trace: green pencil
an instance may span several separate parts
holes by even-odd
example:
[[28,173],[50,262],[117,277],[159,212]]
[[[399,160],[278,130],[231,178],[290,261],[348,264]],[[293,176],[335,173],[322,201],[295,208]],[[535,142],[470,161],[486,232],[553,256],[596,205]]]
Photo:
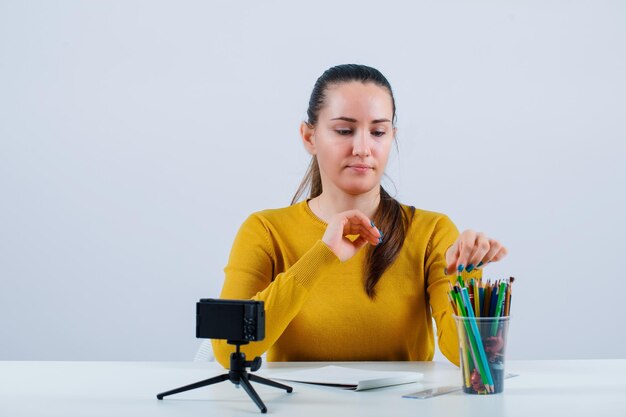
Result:
[[[469,343],[469,353],[468,357],[472,359],[473,364],[469,367],[477,370],[486,389],[490,391],[490,385],[480,358],[478,348],[468,321],[466,320],[462,320],[465,330],[465,334]],[[459,316],[465,318],[469,317],[460,293],[455,291],[451,294],[457,303],[457,308],[459,312]]]
[[498,295],[496,307],[494,317],[495,319],[492,324],[491,333],[492,336],[496,336],[497,332],[498,324],[499,320],[498,319],[501,315],[504,298],[506,290],[506,282],[502,281],[500,284],[498,291]]

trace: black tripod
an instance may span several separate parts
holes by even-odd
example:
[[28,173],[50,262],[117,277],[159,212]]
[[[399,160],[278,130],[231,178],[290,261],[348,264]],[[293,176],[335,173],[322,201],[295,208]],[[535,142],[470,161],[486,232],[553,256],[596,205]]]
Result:
[[262,361],[260,357],[256,357],[253,361],[247,361],[244,353],[240,351],[240,346],[249,342],[233,341],[227,343],[236,345],[236,352],[231,353],[230,360],[230,369],[228,373],[211,378],[165,392],[157,394],[157,399],[161,400],[166,396],[186,391],[229,380],[237,386],[241,385],[250,397],[260,409],[262,413],[266,413],[267,409],[262,400],[252,386],[250,382],[251,381],[285,390],[290,393],[294,390],[290,387],[249,373],[245,370],[249,366],[252,373],[261,367]]

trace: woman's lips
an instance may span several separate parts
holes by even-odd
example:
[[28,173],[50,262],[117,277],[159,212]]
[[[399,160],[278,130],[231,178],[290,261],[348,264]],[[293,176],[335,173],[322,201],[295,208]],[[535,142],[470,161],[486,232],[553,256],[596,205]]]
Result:
[[364,165],[349,165],[348,168],[349,168],[355,172],[360,173],[365,173],[372,169],[370,166]]

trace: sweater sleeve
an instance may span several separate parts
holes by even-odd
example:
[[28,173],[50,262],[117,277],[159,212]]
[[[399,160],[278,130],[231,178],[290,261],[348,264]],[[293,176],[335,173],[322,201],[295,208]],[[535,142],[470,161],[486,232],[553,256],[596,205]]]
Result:
[[[227,265],[224,270],[225,280],[220,297],[224,299],[250,299],[264,302],[266,325],[264,340],[244,345],[241,349],[249,359],[259,356],[273,345],[302,307],[308,296],[310,289],[326,270],[340,261],[324,242],[318,240],[300,259],[284,272],[274,275],[274,267],[276,263],[276,255],[270,241],[269,232],[261,217],[253,213],[242,225],[233,244]],[[226,340],[213,339],[212,344],[217,361],[227,369],[230,364],[230,353],[234,351],[234,346],[228,345]]]
[[[459,345],[457,332],[453,317],[453,311],[447,295],[449,288],[448,282],[455,283],[455,275],[445,275],[444,271],[446,266],[445,254],[447,250],[459,236],[458,230],[452,221],[446,216],[442,216],[438,221],[430,238],[425,265],[427,292],[432,313],[436,323],[439,349],[453,364],[459,365]],[[464,273],[464,278],[479,278],[482,273],[479,269],[468,274]]]

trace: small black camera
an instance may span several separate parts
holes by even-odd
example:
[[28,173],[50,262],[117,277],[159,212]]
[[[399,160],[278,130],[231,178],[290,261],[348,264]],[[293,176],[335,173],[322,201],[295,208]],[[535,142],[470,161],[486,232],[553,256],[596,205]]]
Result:
[[246,342],[263,340],[265,336],[265,316],[264,305],[263,301],[241,300],[209,299],[200,299],[196,307],[196,338],[225,339],[235,342]]
[[247,361],[245,353],[241,351],[241,345],[245,345],[252,341],[259,341],[265,338],[265,318],[264,305],[263,301],[211,299],[201,299],[196,305],[196,338],[227,339],[228,343],[236,346],[236,351],[230,354],[230,367],[227,373],[171,390],[157,394],[157,399],[161,400],[167,396],[226,381],[230,381],[238,387],[242,387],[263,413],[267,413],[267,408],[250,382],[254,382],[285,390],[289,393],[294,390],[290,387],[247,372],[248,367],[252,373],[261,367],[262,361],[261,357],[256,357],[251,361]]

